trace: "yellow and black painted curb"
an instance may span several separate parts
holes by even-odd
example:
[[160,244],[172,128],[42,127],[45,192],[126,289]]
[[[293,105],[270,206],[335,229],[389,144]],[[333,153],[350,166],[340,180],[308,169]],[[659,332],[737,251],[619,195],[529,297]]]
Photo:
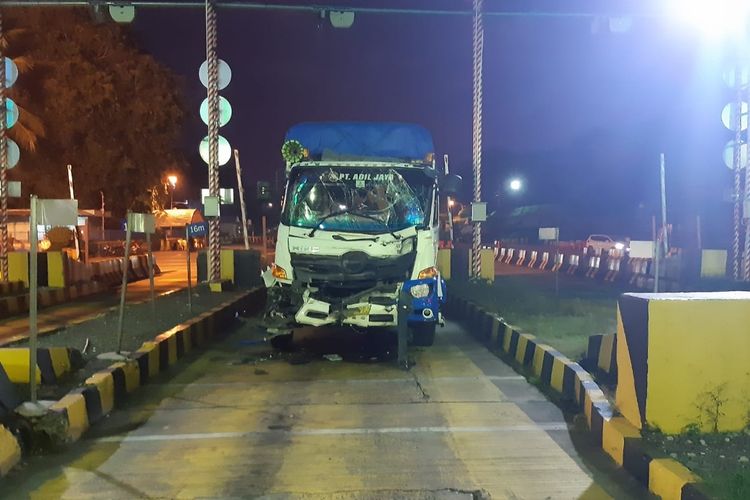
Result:
[[[101,283],[97,282],[87,282],[60,289],[49,288],[40,290],[38,297],[38,303],[40,307],[47,307],[64,303],[69,301],[107,291],[108,287]],[[26,313],[29,309],[29,293],[7,297],[0,297],[0,319],[4,319]]]
[[590,336],[588,340],[587,353],[585,359],[585,367],[590,371],[594,372],[607,382],[616,382],[617,373],[616,350],[616,334],[602,334]]
[[[45,384],[54,384],[69,373],[83,365],[83,357],[78,349],[62,347],[37,348],[37,360],[36,381]],[[17,384],[29,384],[29,363],[30,359],[28,347],[11,347],[9,348],[0,348],[0,364],[11,382]]]
[[61,399],[53,404],[50,409],[61,417],[64,429],[63,436],[54,436],[66,442],[75,442],[94,424],[110,413],[114,409],[123,404],[129,395],[154,377],[165,371],[191,350],[202,347],[220,336],[231,323],[238,313],[253,313],[263,306],[265,288],[248,291],[158,335],[152,341],[147,341],[125,361],[116,362],[107,368],[93,374],[79,387],[71,391]]
[[618,465],[624,468],[653,493],[666,500],[695,500],[708,498],[699,488],[700,479],[680,463],[670,458],[653,456],[646,451],[639,431],[624,418],[617,415],[616,411],[597,384],[592,375],[577,363],[572,361],[553,348],[538,341],[533,335],[522,333],[507,323],[501,318],[460,297],[449,296],[446,312],[448,316],[468,324],[473,335],[491,351],[503,353],[514,360],[515,367],[523,373],[537,378],[543,386],[549,389],[563,400],[574,403],[584,417],[592,438]]
[[0,425],[0,476],[4,475],[16,465],[20,460],[22,455],[20,446],[15,435],[10,432],[6,427]]
[[0,296],[7,296],[21,294],[26,291],[26,284],[22,281],[12,281],[8,282],[0,282]]

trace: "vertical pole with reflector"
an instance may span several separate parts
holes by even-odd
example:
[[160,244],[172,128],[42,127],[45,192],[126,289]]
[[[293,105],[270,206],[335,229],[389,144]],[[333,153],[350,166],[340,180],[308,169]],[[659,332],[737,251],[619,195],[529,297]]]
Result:
[[[8,249],[9,241],[7,223],[7,204],[8,192],[7,169],[6,121],[6,100],[5,83],[6,85],[5,57],[0,43],[0,231],[1,235],[0,250],[0,269],[3,281],[8,281],[8,274],[9,270],[8,261]],[[2,20],[2,14],[0,11],[0,41],[3,37]]]
[[[481,165],[482,143],[482,67],[483,45],[483,27],[482,16],[483,0],[474,0],[473,8],[474,12],[473,35],[473,131],[472,138],[474,185],[473,202],[481,202]],[[481,242],[481,223],[473,222],[472,264],[473,276],[479,278],[481,275],[481,258],[480,254]]]
[[[67,167],[67,171],[69,191],[70,198],[71,200],[75,199],[72,169],[72,165],[68,163]],[[78,260],[82,260],[78,235],[77,226],[77,220],[76,225],[74,231],[74,241],[76,253],[78,257]]]
[[123,271],[120,294],[120,300],[118,318],[118,342],[117,353],[120,354],[122,349],[123,332],[124,322],[124,310],[127,292],[128,276],[128,272],[130,265],[130,251],[132,226],[131,221],[132,219],[130,211],[127,211],[126,218],[126,237],[123,264]]
[[240,162],[238,149],[234,149],[234,155],[238,187],[238,191],[240,202],[242,223],[242,227],[245,249],[246,251],[250,249],[247,228],[247,218],[244,191],[242,182]]
[[29,367],[30,401],[36,404],[37,396],[36,371],[37,365],[37,347],[38,325],[37,311],[38,305],[37,300],[38,282],[37,284],[38,266],[38,233],[37,229],[38,223],[38,200],[36,195],[31,195],[30,200],[29,235],[30,251],[29,274]]
[[[209,195],[215,197],[219,197],[218,133],[218,110],[218,70],[216,13],[214,0],[206,0],[206,53],[208,80],[207,92],[208,102],[208,146],[209,152],[208,173]],[[208,277],[210,282],[220,281],[220,225],[218,217],[209,219],[209,245],[208,260],[209,268]]]
[[735,281],[740,280],[740,262],[741,258],[740,243],[740,239],[742,228],[741,222],[742,218],[741,212],[742,208],[741,183],[741,150],[742,146],[741,135],[741,122],[742,90],[743,69],[741,65],[738,65],[735,70],[736,100],[737,109],[735,113],[733,123],[735,135],[733,158],[734,181],[733,192],[734,197],[733,218],[734,227],[732,253],[732,276]]
[[[747,104],[747,111],[744,115],[746,126],[745,132],[746,136],[745,144],[747,153],[745,158],[744,171],[745,179],[743,203],[745,238],[744,244],[743,277],[744,281],[750,281],[750,212],[748,211],[750,208],[750,65],[747,65],[742,68],[747,70],[747,78],[737,75],[737,85],[743,89],[744,97],[743,101]],[[740,129],[742,124],[742,101],[738,105],[737,115],[740,115]],[[744,56],[744,62],[750,62],[750,57],[746,53]]]

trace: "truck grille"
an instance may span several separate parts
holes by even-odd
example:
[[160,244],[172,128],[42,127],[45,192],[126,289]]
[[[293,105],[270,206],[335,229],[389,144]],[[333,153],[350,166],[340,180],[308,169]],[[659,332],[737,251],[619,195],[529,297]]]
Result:
[[297,280],[318,287],[327,289],[336,288],[350,291],[367,289],[382,283],[393,283],[408,279],[414,265],[416,254],[412,252],[405,255],[385,258],[378,258],[370,256],[364,252],[346,252],[341,256],[330,256],[297,254],[291,253],[291,263]]

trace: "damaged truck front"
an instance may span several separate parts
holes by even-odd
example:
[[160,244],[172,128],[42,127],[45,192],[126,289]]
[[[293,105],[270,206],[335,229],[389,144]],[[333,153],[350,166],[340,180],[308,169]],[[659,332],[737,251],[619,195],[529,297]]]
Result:
[[309,123],[295,126],[288,132],[282,151],[287,167],[287,181],[277,238],[275,261],[263,274],[268,291],[266,326],[272,335],[287,334],[302,326],[347,325],[358,331],[373,328],[395,328],[400,322],[407,325],[411,342],[416,345],[432,345],[437,324],[443,322],[440,309],[446,298],[445,284],[436,266],[438,246],[439,206],[438,176],[434,163],[434,149],[430,134],[421,126],[402,124],[341,123]]

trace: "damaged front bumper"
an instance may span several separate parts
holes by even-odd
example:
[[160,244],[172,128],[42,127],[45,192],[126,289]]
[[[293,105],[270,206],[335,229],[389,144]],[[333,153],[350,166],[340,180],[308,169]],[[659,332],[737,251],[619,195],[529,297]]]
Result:
[[301,325],[318,326],[350,325],[363,328],[380,327],[395,327],[398,323],[398,301],[402,286],[410,300],[407,322],[411,325],[443,322],[439,307],[445,302],[445,282],[439,278],[428,278],[408,281],[402,284],[384,284],[336,301],[320,296],[317,288],[275,283],[269,287],[268,304],[266,312],[266,322],[268,327],[281,331]]

